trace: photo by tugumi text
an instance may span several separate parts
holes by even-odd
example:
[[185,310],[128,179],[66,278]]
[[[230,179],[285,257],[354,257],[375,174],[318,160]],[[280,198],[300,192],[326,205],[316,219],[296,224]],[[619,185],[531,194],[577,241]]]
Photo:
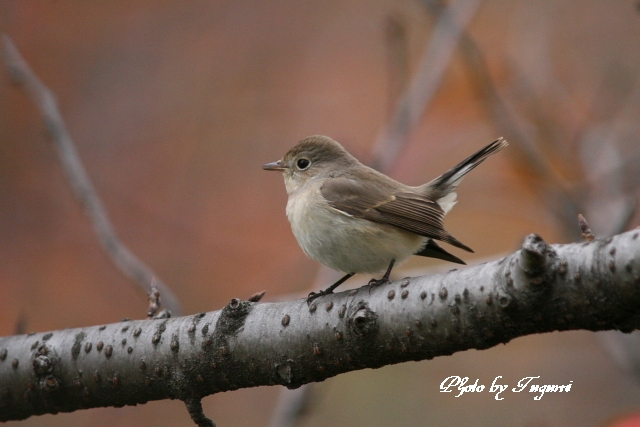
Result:
[[[545,393],[555,393],[570,392],[573,381],[569,381],[569,383],[564,385],[548,384],[538,384],[540,376],[526,376],[519,380],[516,385],[510,391],[514,393],[518,393],[526,391],[536,394],[532,399],[540,401]],[[478,383],[480,379],[476,379],[474,383],[468,385],[469,377],[449,376],[442,381],[440,385],[440,392],[446,393],[459,392],[453,397],[459,397],[466,393],[480,393],[486,390],[486,386]],[[499,381],[503,376],[496,376],[492,382],[488,390],[489,393],[494,393],[495,400],[505,400],[500,394],[508,390],[509,384],[500,384]]]

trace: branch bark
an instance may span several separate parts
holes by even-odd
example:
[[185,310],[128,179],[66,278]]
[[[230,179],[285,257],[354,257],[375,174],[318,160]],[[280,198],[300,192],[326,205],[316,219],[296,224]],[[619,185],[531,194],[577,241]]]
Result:
[[529,334],[573,329],[630,331],[640,328],[640,230],[634,230],[608,239],[567,245],[549,245],[534,233],[526,238],[520,250],[502,259],[459,271],[405,279],[372,289],[368,286],[323,297],[310,306],[303,300],[274,303],[255,303],[234,299],[223,310],[178,318],[130,321],[106,325],[0,338],[0,421],[18,420],[45,413],[68,412],[86,408],[133,405],[161,399],[180,399],[186,402],[192,416],[205,425],[211,425],[198,408],[198,400],[212,393],[249,387],[280,384],[292,389],[354,370],[377,367],[413,360],[422,360],[470,349],[484,349]]

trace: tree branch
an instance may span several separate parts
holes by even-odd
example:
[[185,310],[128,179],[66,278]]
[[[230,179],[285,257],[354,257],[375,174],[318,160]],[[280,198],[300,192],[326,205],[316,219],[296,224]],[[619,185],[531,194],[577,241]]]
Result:
[[104,250],[119,270],[126,276],[139,284],[147,294],[154,279],[162,295],[165,306],[178,316],[183,312],[176,296],[166,284],[160,280],[152,270],[124,245],[116,233],[105,209],[87,173],[77,152],[73,141],[67,130],[59,110],[55,96],[38,78],[21,55],[10,38],[3,33],[1,53],[5,64],[14,82],[21,84],[37,106],[43,117],[48,131],[57,147],[60,160],[66,172],[77,199],[83,207]]
[[175,397],[189,403],[191,415],[206,423],[195,402],[209,394],[241,388],[280,384],[292,389],[354,370],[377,367],[413,360],[422,360],[470,349],[485,349],[524,335],[561,330],[587,329],[592,331],[618,329],[627,332],[640,327],[640,230],[634,230],[605,240],[550,246],[534,233],[526,238],[520,250],[502,259],[459,271],[400,280],[386,286],[361,288],[325,296],[309,306],[302,300],[274,303],[253,303],[233,299],[223,310],[180,318],[128,321],[116,324],[0,338],[0,421],[17,420],[38,414],[64,412],[96,407],[132,405]]
[[377,137],[373,149],[373,167],[379,170],[389,170],[394,163],[404,144],[410,131],[414,129],[440,86],[441,81],[461,37],[480,4],[482,0],[454,0],[449,7],[444,8],[433,31],[428,44],[424,51],[414,77],[399,99],[395,112],[389,124]]
[[[512,142],[518,162],[537,179],[537,188],[546,195],[541,199],[547,207],[564,225],[573,223],[577,214],[581,211],[579,197],[571,191],[567,183],[560,178],[554,169],[549,159],[544,155],[535,138],[520,125],[525,119],[517,114],[502,98],[490,74],[489,69],[482,51],[471,34],[466,29],[462,28],[460,34],[460,50],[469,69],[474,83],[480,92],[487,111],[507,139]],[[438,18],[447,11],[441,0],[421,0],[428,12]],[[579,238],[578,234],[574,232],[569,236],[573,238]]]

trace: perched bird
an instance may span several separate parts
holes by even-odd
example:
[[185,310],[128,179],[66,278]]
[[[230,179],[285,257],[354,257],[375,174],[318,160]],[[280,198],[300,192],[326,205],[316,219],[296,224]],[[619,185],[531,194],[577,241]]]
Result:
[[262,169],[282,172],[288,196],[286,213],[297,241],[307,255],[333,269],[347,273],[344,277],[323,291],[309,293],[307,303],[324,294],[332,293],[334,289],[356,273],[376,273],[388,269],[381,280],[370,280],[373,285],[387,283],[394,263],[405,261],[411,254],[436,258],[462,264],[466,263],[438,245],[435,240],[442,241],[467,251],[474,252],[448,233],[443,227],[443,219],[456,203],[456,188],[464,176],[488,157],[509,144],[501,137],[435,179],[420,186],[408,186],[362,164],[337,142],[327,136],[315,135],[299,141],[281,160],[264,165]]

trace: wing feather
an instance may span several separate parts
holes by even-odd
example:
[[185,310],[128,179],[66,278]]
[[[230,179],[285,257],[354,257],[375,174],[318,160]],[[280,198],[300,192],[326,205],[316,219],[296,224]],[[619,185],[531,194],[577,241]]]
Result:
[[448,233],[444,228],[443,221],[445,213],[438,203],[424,195],[413,193],[408,191],[392,192],[390,188],[380,188],[373,185],[369,182],[360,182],[349,178],[328,178],[321,187],[321,193],[331,207],[356,217],[379,223],[392,225],[419,235],[446,242],[462,249],[473,252],[470,248],[460,242]]

